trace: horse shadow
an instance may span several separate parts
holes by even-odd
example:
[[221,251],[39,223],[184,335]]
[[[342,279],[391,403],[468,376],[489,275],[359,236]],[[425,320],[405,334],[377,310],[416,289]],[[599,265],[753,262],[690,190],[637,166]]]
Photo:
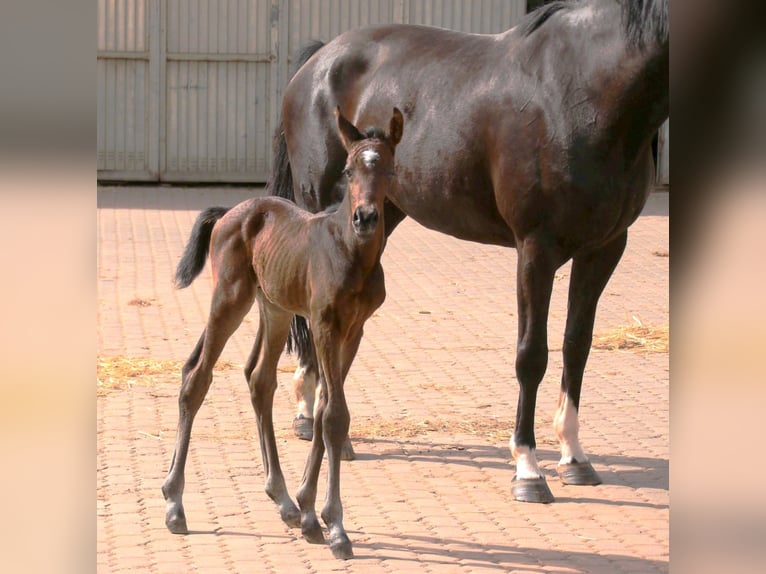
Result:
[[[660,572],[669,570],[667,561],[608,553],[600,554],[567,550],[542,549],[494,543],[477,543],[462,539],[409,535],[399,535],[389,532],[351,532],[358,536],[363,535],[376,538],[375,542],[359,541],[355,543],[356,560],[380,560],[391,561],[392,565],[397,561],[411,561],[413,552],[417,557],[418,563],[437,566],[458,564],[484,570],[507,571],[509,563],[527,572],[549,572],[554,565],[564,567],[570,572],[600,574],[611,574],[620,568],[632,572]],[[434,550],[439,546],[446,548],[440,552]],[[440,558],[441,554],[450,558]]]
[[[481,444],[455,443],[415,440],[353,437],[353,442],[361,447],[357,449],[357,460],[354,464],[377,460],[397,460],[426,463],[443,463],[473,467],[512,471],[510,456],[507,446]],[[590,454],[590,460],[597,469],[605,485],[626,486],[632,488],[652,488],[669,491],[669,459],[615,454]],[[555,469],[560,455],[557,450],[538,448],[537,453],[543,474],[549,479],[558,480]],[[380,452],[366,452],[363,444],[388,445],[392,447]],[[558,497],[557,502],[575,501],[582,502],[581,496],[570,499]],[[656,508],[666,508],[668,505],[647,505]],[[591,500],[609,505],[609,501]],[[618,504],[627,504],[623,500]]]

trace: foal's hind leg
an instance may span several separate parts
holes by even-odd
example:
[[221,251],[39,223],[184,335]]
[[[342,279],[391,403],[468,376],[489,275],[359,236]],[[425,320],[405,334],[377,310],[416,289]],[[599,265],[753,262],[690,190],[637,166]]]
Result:
[[580,444],[578,435],[579,427],[578,414],[583,375],[591,345],[594,322],[598,300],[624,251],[627,235],[627,232],[603,247],[584,256],[574,257],[569,292],[568,312],[563,349],[564,365],[559,402],[553,425],[561,445],[561,457],[557,471],[564,484],[595,485],[601,483],[601,479],[593,468]]
[[516,463],[516,473],[513,480],[512,491],[517,501],[548,503],[553,501],[553,496],[538,466],[535,450],[534,418],[538,388],[547,367],[548,354],[547,339],[547,323],[549,306],[555,270],[560,266],[562,257],[543,239],[528,237],[518,247],[518,262],[517,285],[519,328],[516,361],[516,373],[520,386],[515,429],[510,441],[510,447]]
[[258,428],[263,463],[266,476],[265,492],[279,506],[281,519],[292,528],[300,525],[300,513],[288,493],[279,461],[273,426],[273,399],[277,384],[277,365],[288,334],[292,314],[284,311],[270,304],[259,295],[259,327],[254,347],[245,369]]
[[188,530],[182,500],[185,480],[184,473],[193,421],[207,393],[212,380],[212,370],[227,341],[237,328],[252,305],[254,294],[252,286],[243,281],[239,288],[224,292],[220,283],[216,287],[207,326],[196,346],[183,368],[182,385],[178,400],[179,416],[175,447],[169,472],[162,486],[162,492],[167,503],[166,510],[166,526],[174,534],[187,534]]

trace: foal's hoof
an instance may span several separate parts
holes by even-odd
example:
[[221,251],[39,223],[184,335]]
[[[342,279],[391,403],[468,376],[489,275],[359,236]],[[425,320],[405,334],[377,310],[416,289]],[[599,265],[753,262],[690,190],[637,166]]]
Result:
[[342,446],[340,457],[342,461],[352,461],[356,459],[356,456],[353,447],[351,443],[350,438],[347,437],[345,441]]
[[345,560],[353,558],[354,556],[351,542],[345,534],[338,537],[338,540],[330,543],[330,548],[335,558]]
[[184,535],[189,533],[185,516],[183,510],[182,510],[177,513],[167,514],[165,522],[166,526],[171,533]]
[[312,544],[324,544],[325,540],[322,529],[317,520],[302,524],[301,531],[303,538],[308,542]]
[[288,527],[292,528],[296,528],[301,526],[301,518],[300,511],[294,506],[289,506],[284,508],[280,508],[280,516],[282,520]]
[[554,497],[546,482],[545,478],[541,477],[533,479],[517,479],[515,475],[512,481],[512,493],[516,501],[524,502],[548,504],[554,501]]
[[561,464],[557,466],[557,472],[563,484],[570,485],[598,485],[603,482],[589,461],[583,462],[576,462],[565,464]]
[[312,418],[308,418],[302,415],[298,415],[293,421],[293,428],[295,436],[302,440],[311,441],[313,438],[313,427],[314,421]]

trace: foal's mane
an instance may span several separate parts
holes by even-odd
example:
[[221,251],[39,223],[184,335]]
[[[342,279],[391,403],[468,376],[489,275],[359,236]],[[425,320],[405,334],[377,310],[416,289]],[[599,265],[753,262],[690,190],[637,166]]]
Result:
[[[669,30],[668,7],[668,0],[616,0],[621,6],[624,31],[630,45],[641,49],[650,43],[663,43],[668,41]],[[556,13],[563,10],[570,10],[594,0],[555,0],[539,7],[525,16],[519,24],[519,30],[523,38],[531,35],[547,22]]]

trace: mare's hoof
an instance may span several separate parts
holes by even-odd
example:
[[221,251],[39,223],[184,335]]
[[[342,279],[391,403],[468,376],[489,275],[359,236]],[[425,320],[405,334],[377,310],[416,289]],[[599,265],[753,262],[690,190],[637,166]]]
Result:
[[173,515],[167,514],[165,522],[166,526],[171,533],[184,535],[189,533],[185,516],[182,510],[178,513]]
[[308,418],[302,415],[298,415],[293,421],[293,428],[295,436],[302,440],[311,441],[313,438],[313,427],[314,421],[312,418]]
[[554,501],[554,497],[546,482],[545,478],[541,477],[533,479],[517,479],[515,475],[512,481],[512,493],[516,501],[524,502],[548,504]]
[[337,559],[346,560],[354,557],[351,541],[349,540],[347,536],[344,535],[336,541],[330,544],[330,548],[334,557]]
[[341,460],[346,461],[352,461],[356,459],[356,456],[353,447],[351,443],[350,438],[347,437],[342,447],[340,456]]
[[584,462],[576,462],[565,464],[561,464],[557,466],[557,472],[563,484],[570,485],[598,485],[603,482],[589,461]]

